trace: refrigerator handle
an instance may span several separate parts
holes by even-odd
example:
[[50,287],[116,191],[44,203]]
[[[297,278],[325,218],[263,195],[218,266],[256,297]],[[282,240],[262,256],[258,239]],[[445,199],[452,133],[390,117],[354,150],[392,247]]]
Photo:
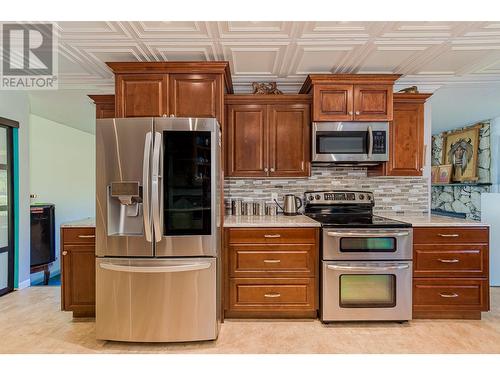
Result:
[[99,268],[107,270],[121,272],[148,273],[165,273],[180,272],[197,271],[205,269],[210,268],[211,263],[207,263],[197,262],[198,263],[184,264],[179,265],[157,266],[140,266],[120,265],[108,263],[101,263]]
[[153,225],[155,237],[155,242],[160,242],[162,239],[162,231],[160,219],[160,193],[161,195],[160,182],[162,177],[160,174],[160,162],[161,152],[162,136],[160,132],[155,132],[154,136],[153,157],[152,189],[152,207]]
[[150,177],[150,164],[151,154],[152,132],[147,132],[145,139],[144,151],[143,166],[143,214],[145,234],[146,241],[152,242],[151,212],[150,207],[150,183],[149,185]]

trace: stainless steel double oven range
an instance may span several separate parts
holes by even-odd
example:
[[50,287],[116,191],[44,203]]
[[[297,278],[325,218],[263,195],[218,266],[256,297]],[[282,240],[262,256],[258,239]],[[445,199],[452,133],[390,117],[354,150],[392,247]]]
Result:
[[412,252],[413,232],[410,224],[373,215],[374,198],[372,192],[350,191],[305,192],[305,214],[322,223],[320,315],[322,322],[360,320],[380,320],[405,321],[412,319]]
[[129,118],[98,120],[96,129],[96,334],[98,339],[144,342],[163,342],[209,340],[217,338],[220,320],[219,270],[220,236],[220,130],[216,119],[176,118]]

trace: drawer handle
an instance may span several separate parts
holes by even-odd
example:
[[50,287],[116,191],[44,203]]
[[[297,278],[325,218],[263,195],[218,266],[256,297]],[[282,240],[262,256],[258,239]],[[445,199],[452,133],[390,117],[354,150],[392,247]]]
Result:
[[455,298],[459,296],[458,294],[454,293],[449,294],[443,293],[439,293],[441,297],[446,298]]
[[460,261],[457,259],[438,259],[438,261],[440,261],[442,263],[457,263]]
[[266,238],[279,238],[282,236],[279,234],[267,234],[263,236]]
[[83,238],[81,239],[88,238],[95,238],[95,235],[78,235],[78,238]]
[[438,236],[443,237],[459,237],[459,234],[443,234],[439,233]]
[[266,259],[265,258],[264,263],[279,263],[282,261],[278,259]]
[[279,293],[267,293],[263,295],[267,298],[277,298],[281,296],[281,294]]
[[62,254],[63,256],[67,255],[67,251],[63,251]]

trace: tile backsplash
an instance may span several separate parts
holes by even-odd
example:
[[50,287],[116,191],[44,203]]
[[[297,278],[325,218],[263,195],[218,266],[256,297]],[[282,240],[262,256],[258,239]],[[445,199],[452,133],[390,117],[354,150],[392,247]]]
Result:
[[304,179],[243,179],[229,178],[225,179],[224,194],[225,198],[241,198],[247,200],[265,200],[270,201],[273,193],[278,194],[278,200],[281,204],[283,194],[294,194],[302,198],[305,191],[312,190],[337,190],[341,189],[373,191],[375,198],[375,205],[374,212],[379,213],[385,213],[420,214],[429,212],[429,190],[428,179],[424,177],[367,177],[367,172],[365,168],[346,168],[313,166],[311,176]]

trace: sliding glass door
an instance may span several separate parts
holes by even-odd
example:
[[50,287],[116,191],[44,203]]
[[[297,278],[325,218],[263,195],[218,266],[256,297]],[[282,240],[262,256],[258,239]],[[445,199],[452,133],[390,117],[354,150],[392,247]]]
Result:
[[14,230],[13,193],[13,160],[12,153],[13,143],[12,128],[9,126],[4,126],[0,120],[0,296],[5,294],[13,290],[14,276]]

